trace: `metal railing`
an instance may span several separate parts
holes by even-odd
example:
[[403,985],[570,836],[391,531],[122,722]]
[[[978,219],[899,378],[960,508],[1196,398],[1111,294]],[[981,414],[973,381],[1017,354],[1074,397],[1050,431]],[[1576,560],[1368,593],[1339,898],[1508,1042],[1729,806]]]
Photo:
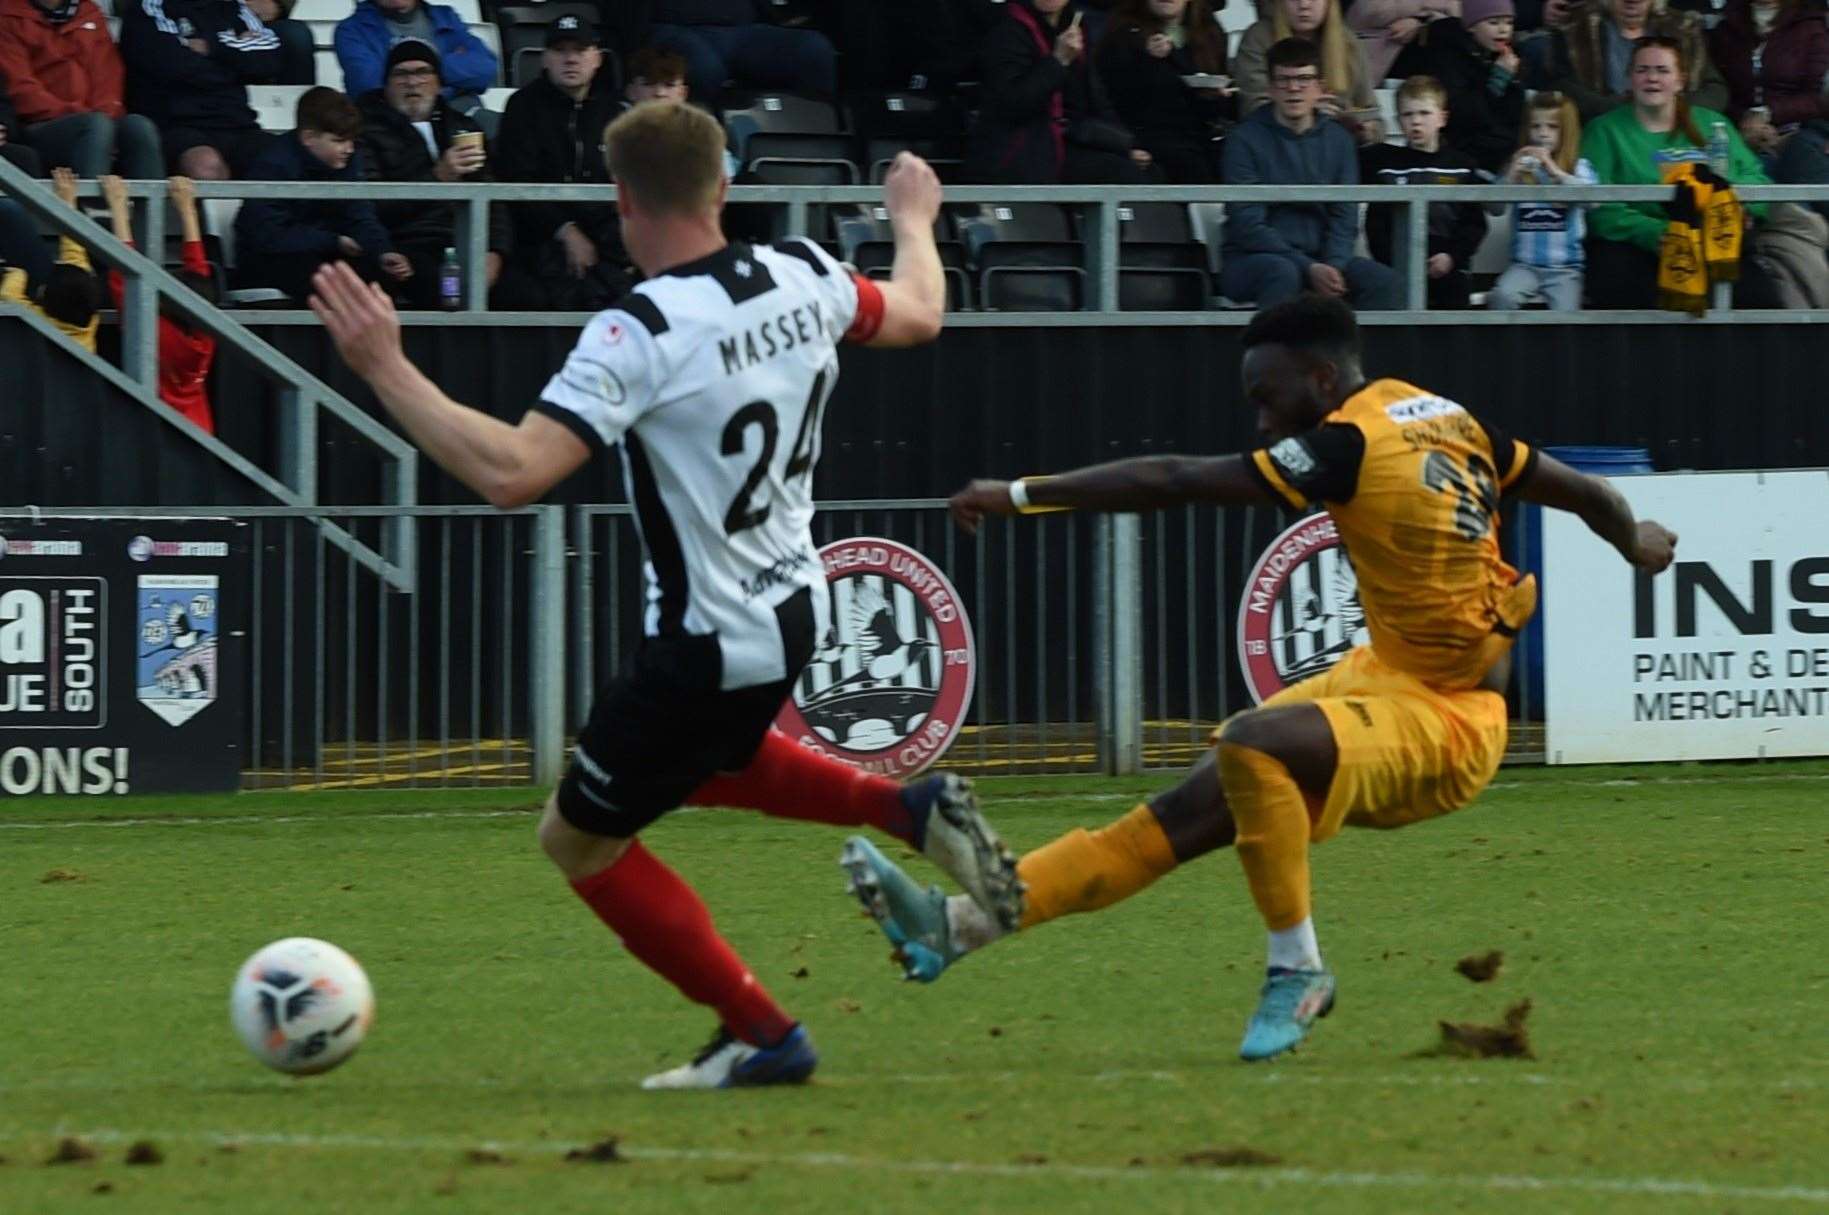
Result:
[[[494,510],[486,507],[136,508],[0,511],[0,519],[214,517],[249,523],[246,768],[248,788],[414,788],[553,784],[596,693],[641,641],[643,605],[641,545],[628,506]],[[926,554],[952,580],[976,638],[978,674],[962,730],[941,763],[969,774],[1126,773],[1186,767],[1203,751],[1211,728],[1252,703],[1240,676],[1235,617],[1250,568],[1286,521],[1269,509],[1186,508],[1141,516],[1050,515],[987,522],[975,537],[955,529],[938,498],[822,502],[813,524],[816,543],[867,535],[900,541]],[[404,592],[377,578],[315,525],[327,517],[364,542],[388,524],[412,528],[421,556],[420,583]],[[1513,760],[1542,761],[1541,730],[1529,680],[1528,636],[1520,641]]]
[[[17,201],[32,218],[56,231],[76,238],[104,264],[122,274],[121,367],[117,368],[58,333],[31,310],[0,304],[0,314],[18,315],[118,389],[129,395],[274,499],[290,506],[309,507],[318,501],[318,439],[320,410],[348,427],[383,458],[382,491],[389,505],[410,506],[417,498],[417,454],[411,444],[181,284],[159,264],[114,238],[112,233],[62,204],[44,185],[0,159],[0,194]],[[275,470],[269,472],[163,404],[158,392],[158,317],[161,304],[175,309],[224,346],[239,351],[277,383],[281,426]],[[410,589],[415,574],[411,530],[388,526],[373,546],[358,543],[347,531],[321,520],[327,539],[401,589]],[[147,249],[162,250],[165,236],[165,184],[136,182],[129,195],[136,200],[142,241]],[[93,196],[100,187],[86,182],[85,189]]]
[[[1534,314],[1432,313],[1425,311],[1428,205],[1439,202],[1592,204],[1606,202],[1669,202],[1672,187],[1661,185],[1548,186],[1360,186],[1252,185],[1185,186],[947,186],[946,203],[1052,203],[1078,207],[1084,214],[1088,312],[1117,313],[1120,263],[1120,208],[1130,203],[1341,202],[1398,206],[1405,214],[1395,230],[1394,261],[1404,276],[1408,309],[1393,320],[1429,317],[1436,323],[1518,323],[1590,323],[1624,317],[1668,323],[1676,319],[1671,313],[1553,313],[1546,320]],[[488,215],[491,205],[521,201],[612,203],[616,188],[604,185],[464,183],[338,183],[338,196],[375,201],[423,201],[457,205],[457,248],[465,273],[464,308],[477,313],[487,310],[487,281],[469,268],[482,266],[487,251]],[[730,203],[779,208],[787,233],[808,234],[812,208],[832,204],[868,204],[882,201],[881,186],[734,186],[729,193]],[[202,198],[313,198],[324,194],[322,183],[198,182],[197,193]],[[1829,201],[1829,185],[1736,185],[1736,194],[1746,203]],[[1133,323],[1162,323],[1161,317],[1181,318],[1178,323],[1242,324],[1249,318],[1224,312],[1129,314]],[[959,319],[966,324],[1025,324],[1061,314],[1002,313]],[[165,189],[163,182],[134,182],[129,187],[131,197],[160,201]],[[262,315],[280,323],[314,320],[308,312],[282,310]],[[1715,312],[1731,311],[1731,301],[1723,284],[1711,300]],[[533,318],[563,318],[568,324],[576,314],[517,314],[520,323],[539,323]],[[1829,312],[1783,313],[1783,319],[1822,320]],[[1761,321],[1776,318],[1762,310]]]

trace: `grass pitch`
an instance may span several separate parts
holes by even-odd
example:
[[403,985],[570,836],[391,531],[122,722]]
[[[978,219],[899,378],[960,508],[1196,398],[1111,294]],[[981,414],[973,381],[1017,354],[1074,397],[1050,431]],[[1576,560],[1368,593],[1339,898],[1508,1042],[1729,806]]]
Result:
[[[837,831],[734,812],[679,813],[653,828],[648,844],[700,886],[726,934],[815,1037],[824,1063],[806,1089],[644,1095],[636,1081],[694,1051],[713,1024],[621,951],[536,852],[531,792],[247,795],[229,799],[11,800],[0,806],[0,1210],[261,1211],[1096,1211],[1776,1210],[1829,1208],[1828,766],[1770,766],[1511,772],[1470,811],[1394,833],[1349,832],[1316,852],[1317,923],[1340,984],[1340,1007],[1294,1058],[1247,1067],[1233,1054],[1261,972],[1262,935],[1232,856],[1208,857],[1113,911],[1061,921],[969,959],[931,988],[898,983],[876,931],[842,892]],[[374,979],[380,1013],[366,1045],[338,1072],[299,1081],[262,1070],[227,1029],[226,992],[238,962],[263,942],[291,934],[325,936],[355,953]],[[1162,780],[981,781],[987,810],[1019,850],[1114,816]],[[1472,1060],[1436,1055],[1440,1020],[1494,1024],[1526,997],[1533,1058]],[[1459,958],[1502,950],[1498,977],[1476,985],[1454,970]],[[567,1161],[567,1151],[612,1137],[622,1162]],[[65,1135],[82,1137],[97,1160],[46,1164]],[[156,1144],[161,1164],[123,1162],[139,1139]]]

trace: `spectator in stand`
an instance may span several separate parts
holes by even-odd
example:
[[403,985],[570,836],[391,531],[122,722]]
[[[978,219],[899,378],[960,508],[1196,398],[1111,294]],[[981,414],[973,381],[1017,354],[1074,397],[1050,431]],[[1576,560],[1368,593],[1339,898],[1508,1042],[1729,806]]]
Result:
[[100,9],[90,0],[0,0],[0,69],[5,75],[11,101],[23,126],[19,138],[37,151],[46,165],[71,167],[81,179],[112,172],[118,159],[122,171],[135,178],[158,178],[164,171],[158,131],[148,118],[126,112],[123,103],[124,74],[121,59]]
[[1449,120],[1445,138],[1451,146],[1471,157],[1481,170],[1497,174],[1514,150],[1517,135],[1523,124],[1526,93],[1520,79],[1520,58],[1513,48],[1514,12],[1512,0],[1462,0],[1459,21],[1437,23],[1430,28],[1426,59],[1431,73],[1446,89]]
[[[12,263],[0,273],[0,303],[18,304],[41,314],[59,331],[93,354],[102,300],[101,284],[93,273],[87,250],[71,236],[61,235],[55,264],[45,256],[34,225],[2,242]],[[58,199],[74,211],[77,207],[77,178],[68,168],[53,169],[53,187]]]
[[311,29],[304,22],[290,19],[296,0],[246,0],[249,10],[278,38],[280,45],[280,66],[274,83],[288,86],[316,84],[315,41]]
[[20,142],[17,137],[21,127],[17,113],[11,102],[7,78],[4,71],[0,69],[0,157],[22,171],[33,176],[43,176],[42,163],[36,151]]
[[127,110],[147,116],[158,126],[166,159],[176,173],[199,181],[244,177],[270,141],[247,102],[246,84],[276,80],[280,66],[279,41],[237,0],[123,0],[116,13],[122,18],[121,51],[127,75]]
[[[348,260],[367,278],[401,283],[413,274],[411,264],[395,249],[371,202],[344,198],[328,191],[308,199],[253,199],[244,204],[236,217],[237,280],[240,287],[275,287],[299,302],[310,298],[312,274],[327,261]],[[363,179],[354,145],[362,130],[362,118],[354,103],[337,91],[320,85],[307,90],[298,101],[295,131],[276,139],[254,165],[251,175],[255,180],[305,182],[358,182]]]
[[[160,399],[209,435],[216,432],[205,384],[215,351],[215,338],[177,310],[165,304],[160,310],[158,327]],[[180,219],[182,268],[175,272],[176,278],[204,301],[213,305],[219,300],[215,277],[205,253],[192,181],[181,177],[169,178],[167,197]],[[118,176],[104,175],[100,180],[116,239],[133,247],[125,182]],[[124,278],[117,269],[108,271],[109,293],[117,310],[123,306]]]
[[777,89],[831,96],[836,93],[836,51],[828,38],[817,30],[776,26],[761,20],[764,0],[641,0],[634,7],[647,9],[652,24],[638,31],[633,46],[652,45],[677,51],[687,60],[689,88],[702,100],[716,102],[727,79],[740,89]]
[[1272,44],[1291,37],[1316,43],[1323,83],[1316,114],[1340,123],[1362,146],[1381,142],[1385,134],[1373,92],[1376,82],[1371,77],[1356,38],[1345,23],[1339,0],[1263,0],[1260,9],[1268,6],[1269,12],[1244,32],[1233,60],[1242,113],[1251,113],[1274,99],[1268,76],[1267,51]]
[[1193,88],[1182,79],[1190,75],[1225,76],[1227,66],[1226,35],[1211,13],[1210,0],[1122,0],[1114,10],[1095,58],[1094,68],[1106,86],[1114,110],[1169,182],[1198,184],[1218,181],[1219,140],[1236,113],[1236,91],[1229,83]]
[[[1346,297],[1356,308],[1393,309],[1402,307],[1402,280],[1391,268],[1353,254],[1359,227],[1354,203],[1233,203],[1228,204],[1223,236],[1220,290],[1230,299],[1265,307],[1310,290],[1331,297]],[[1322,90],[1321,53],[1313,41],[1292,37],[1273,44],[1265,56],[1272,101],[1249,114],[1226,140],[1223,164],[1224,182],[1239,185],[1350,185],[1359,183],[1354,139],[1340,123],[1319,112]]]
[[344,74],[344,90],[354,97],[382,88],[388,54],[393,46],[409,39],[433,45],[440,55],[443,97],[456,109],[469,115],[482,107],[481,94],[496,84],[500,66],[496,55],[469,31],[462,17],[449,6],[417,0],[360,0],[352,15],[337,24],[334,37],[336,56]]
[[[363,119],[360,148],[363,170],[369,180],[436,182],[489,181],[487,140],[480,126],[442,100],[438,52],[427,43],[412,40],[397,44],[389,53],[383,87],[356,100]],[[438,275],[445,248],[456,248],[456,205],[403,200],[377,203],[376,214],[389,233],[392,245],[407,259],[412,272],[392,287],[393,293],[416,308],[440,308]],[[512,247],[512,223],[504,204],[490,207],[488,251],[483,273],[492,289],[501,277],[505,257]]]
[[[1429,76],[1412,76],[1396,95],[1397,117],[1406,143],[1401,146],[1381,144],[1360,151],[1361,176],[1368,184],[1409,185],[1478,185],[1482,176],[1470,156],[1445,144],[1443,134],[1450,124],[1447,93],[1440,82]],[[1427,302],[1431,309],[1464,309],[1470,306],[1471,282],[1469,266],[1488,228],[1484,210],[1478,202],[1433,202],[1428,205]],[[1403,275],[1394,258],[1396,225],[1404,220],[1404,208],[1389,204],[1374,204],[1368,208],[1364,224],[1372,257]]]
[[1688,90],[1684,99],[1689,105],[1720,111],[1729,103],[1727,85],[1708,57],[1702,18],[1696,13],[1666,9],[1664,0],[1591,0],[1573,11],[1566,24],[1550,32],[1546,57],[1546,86],[1575,99],[1584,125],[1625,104],[1633,89],[1630,67],[1635,43],[1646,36],[1672,39],[1681,49],[1681,68]]
[[684,57],[675,52],[653,47],[643,47],[627,59],[625,66],[624,110],[645,101],[656,100],[685,102],[690,96]]
[[996,184],[1139,183],[1148,181],[1151,156],[1116,119],[1099,80],[1086,63],[1086,39],[1079,12],[1066,19],[1067,0],[1009,0],[1007,18],[992,29],[980,51],[981,85],[979,113],[967,133],[962,175],[965,181]]
[[1709,56],[1728,84],[1729,100],[1726,110],[1751,148],[1769,161],[1777,156],[1783,140],[1808,121],[1829,117],[1829,26],[1821,0],[1729,0],[1726,12],[1709,34]]
[[[1761,164],[1722,113],[1690,104],[1684,67],[1686,44],[1672,37],[1648,36],[1639,41],[1628,64],[1633,89],[1630,103],[1605,113],[1586,127],[1580,149],[1602,184],[1658,184],[1663,180],[1662,166],[1674,157],[1696,158],[1718,124],[1729,140],[1730,154],[1727,176],[1735,184],[1769,184]],[[1590,301],[1599,308],[1656,308],[1659,254],[1669,219],[1663,203],[1600,203],[1593,208],[1588,246],[1587,288]],[[1754,258],[1743,258],[1734,299],[1757,306],[1762,294]],[[1768,205],[1755,203],[1746,210],[1763,220]]]
[[[517,91],[508,103],[499,132],[498,176],[505,182],[609,184],[601,133],[623,106],[607,74],[600,71],[603,60],[595,29],[570,13],[547,26],[540,78]],[[529,201],[508,204],[515,223],[514,253],[497,291],[499,308],[598,311],[623,296],[634,281],[621,241],[615,203]]]
[[[1518,310],[1528,295],[1541,294],[1554,311],[1579,311],[1582,305],[1585,256],[1585,205],[1536,202],[1512,203],[1512,262],[1487,295],[1488,310]],[[1579,112],[1572,100],[1554,92],[1540,92],[1531,97],[1520,145],[1502,179],[1508,184],[1591,185],[1599,182],[1592,165],[1579,155],[1581,132]]]
[[1460,17],[1460,0],[1357,0],[1346,9],[1346,21],[1357,37],[1360,51],[1370,80],[1377,83],[1391,77],[1405,77],[1428,69],[1420,57],[1426,42],[1425,32],[1437,21],[1454,20]]

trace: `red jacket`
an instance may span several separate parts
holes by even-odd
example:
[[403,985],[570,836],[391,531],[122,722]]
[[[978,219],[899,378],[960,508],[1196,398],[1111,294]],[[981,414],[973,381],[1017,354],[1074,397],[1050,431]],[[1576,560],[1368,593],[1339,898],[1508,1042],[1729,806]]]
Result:
[[22,123],[39,123],[76,114],[98,112],[117,119],[123,116],[123,65],[104,16],[93,0],[81,0],[74,16],[62,24],[52,24],[31,0],[0,0],[0,67],[9,81],[9,90]]
[[1753,69],[1753,53],[1760,43],[1751,15],[1751,0],[1731,0],[1720,22],[1709,34],[1709,56],[1730,86],[1729,116],[1737,121],[1755,103],[1770,107],[1773,125],[1783,128],[1829,114],[1823,91],[1825,75],[1829,73],[1829,28],[1822,3],[1803,0],[1772,29],[1766,39],[1757,77]]
[[[159,319],[159,393],[165,402],[207,433],[214,434],[213,416],[205,385],[215,349],[215,339],[207,333],[187,331],[162,313]],[[181,250],[185,269],[207,275],[210,271],[202,241],[185,242]],[[110,270],[109,287],[117,311],[122,306],[124,291],[123,279],[119,271]]]

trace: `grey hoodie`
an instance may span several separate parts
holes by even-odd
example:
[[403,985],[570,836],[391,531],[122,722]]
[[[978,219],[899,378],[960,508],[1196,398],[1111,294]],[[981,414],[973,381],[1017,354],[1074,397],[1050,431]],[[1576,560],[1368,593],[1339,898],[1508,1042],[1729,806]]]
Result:
[[[1358,184],[1357,144],[1342,125],[1320,116],[1307,133],[1298,135],[1277,121],[1272,104],[1253,111],[1226,139],[1223,156],[1223,181],[1230,185],[1268,184],[1309,185]],[[1227,203],[1222,245],[1223,256],[1272,253],[1290,257],[1304,274],[1313,260],[1341,269],[1352,259],[1358,228],[1357,207],[1350,203],[1233,203]]]

